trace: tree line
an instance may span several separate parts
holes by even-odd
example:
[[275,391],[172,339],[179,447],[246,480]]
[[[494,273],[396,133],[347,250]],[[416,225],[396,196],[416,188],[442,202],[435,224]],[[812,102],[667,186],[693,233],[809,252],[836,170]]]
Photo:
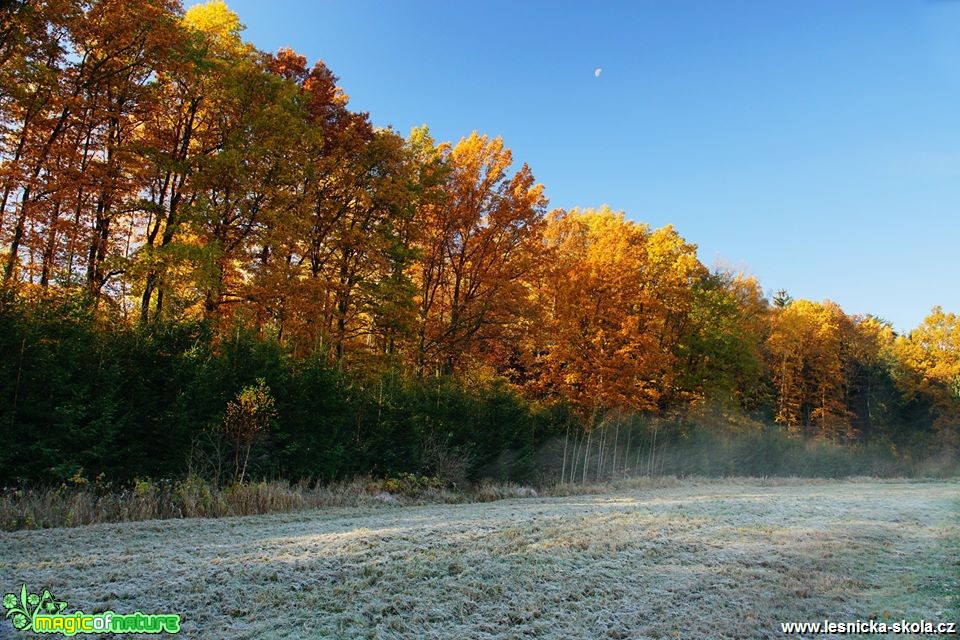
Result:
[[[352,109],[332,70],[287,48],[268,54],[243,41],[238,17],[220,0],[184,9],[176,0],[13,0],[0,8],[0,321],[3,325],[2,422],[6,441],[23,445],[2,454],[3,478],[68,476],[80,468],[126,476],[186,469],[210,425],[259,424],[259,471],[292,476],[404,471],[454,451],[469,454],[474,474],[500,468],[531,470],[538,445],[573,430],[584,436],[616,414],[696,421],[720,429],[772,421],[795,437],[955,451],[960,443],[960,322],[936,307],[918,328],[903,336],[878,317],[849,315],[831,301],[792,300],[784,291],[768,300],[754,277],[706,269],[692,245],[670,226],[653,229],[609,208],[552,211],[529,166],[517,162],[501,138],[472,133],[455,143],[435,142],[425,125],[405,137]],[[270,420],[233,418],[244,398],[261,397],[271,407]],[[254,442],[238,432],[233,439],[249,453]]]

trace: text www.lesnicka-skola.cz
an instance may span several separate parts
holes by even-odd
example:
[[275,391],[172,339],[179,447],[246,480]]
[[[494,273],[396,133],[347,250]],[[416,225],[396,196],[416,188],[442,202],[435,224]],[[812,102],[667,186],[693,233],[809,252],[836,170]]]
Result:
[[890,622],[884,622],[873,620],[857,620],[853,622],[839,622],[826,620],[815,622],[780,622],[781,630],[784,634],[901,634],[918,634],[957,635],[958,624],[954,622],[937,622],[922,620],[910,622],[905,620]]

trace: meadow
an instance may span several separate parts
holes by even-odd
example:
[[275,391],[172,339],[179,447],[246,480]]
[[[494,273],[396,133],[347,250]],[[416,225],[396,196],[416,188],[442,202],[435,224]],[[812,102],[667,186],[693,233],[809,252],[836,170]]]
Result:
[[921,620],[956,622],[960,617],[960,485],[957,481],[737,479],[628,481],[595,493],[508,499],[490,502],[409,506],[384,503],[253,516],[116,523],[0,534],[0,560],[6,585],[25,583],[32,588],[48,588],[75,611],[168,612],[181,614],[183,638],[434,638],[489,639],[532,638],[782,638],[781,621]]

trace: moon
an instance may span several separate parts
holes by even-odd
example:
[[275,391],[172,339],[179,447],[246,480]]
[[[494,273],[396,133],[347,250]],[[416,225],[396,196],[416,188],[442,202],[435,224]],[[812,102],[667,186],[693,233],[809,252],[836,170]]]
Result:
[[600,76],[602,72],[602,68],[599,67],[595,69],[594,72],[595,77],[600,77]]

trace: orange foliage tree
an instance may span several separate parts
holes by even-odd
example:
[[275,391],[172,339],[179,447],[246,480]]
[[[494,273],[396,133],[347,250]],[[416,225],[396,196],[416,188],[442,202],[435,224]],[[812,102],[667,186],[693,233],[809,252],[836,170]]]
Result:
[[647,226],[625,220],[624,215],[605,208],[595,211],[554,211],[549,217],[544,235],[543,253],[548,263],[529,288],[539,313],[529,336],[530,386],[539,393],[568,399],[586,415],[608,408],[658,412],[675,392],[676,370],[675,348],[691,305],[691,285],[705,270],[696,258],[695,247],[685,242],[670,226],[652,232]]
[[420,211],[420,232],[416,248],[420,257],[413,267],[413,277],[417,290],[418,313],[415,358],[419,372],[428,368],[453,373],[466,356],[491,348],[520,316],[526,293],[523,279],[537,263],[545,204],[542,185],[536,184],[531,171],[525,164],[511,174],[512,154],[500,138],[481,136],[475,132],[452,146],[440,145],[438,152],[448,170],[441,200],[425,204]]

